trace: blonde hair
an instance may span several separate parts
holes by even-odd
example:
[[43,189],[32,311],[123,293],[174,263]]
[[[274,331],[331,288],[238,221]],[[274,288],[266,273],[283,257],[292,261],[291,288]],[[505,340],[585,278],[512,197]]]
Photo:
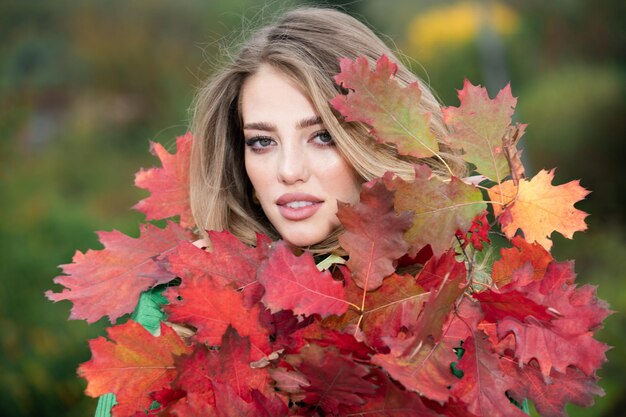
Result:
[[[343,121],[341,115],[330,106],[329,100],[343,90],[333,82],[333,76],[339,72],[339,59],[343,57],[355,60],[358,56],[366,56],[372,68],[383,53],[398,64],[397,79],[403,86],[418,80],[422,95],[420,103],[421,110],[431,114],[431,129],[440,140],[446,135],[439,103],[429,89],[399,61],[391,49],[365,25],[356,19],[337,10],[320,8],[299,8],[282,15],[278,21],[261,29],[246,42],[229,65],[219,71],[201,88],[194,104],[192,125],[193,143],[191,160],[190,185],[192,211],[201,233],[207,230],[228,230],[245,243],[253,245],[256,241],[256,233],[262,233],[274,238],[279,237],[259,206],[253,203],[253,190],[245,172],[244,159],[244,142],[239,108],[240,92],[245,79],[256,72],[261,64],[267,64],[289,77],[307,93],[339,151],[365,181],[382,176],[387,170],[407,179],[413,178],[415,159],[398,155],[394,146],[376,143],[368,133],[371,128],[361,123]],[[341,230],[337,230],[313,248],[314,252],[328,252],[338,249],[337,237]],[[452,154],[443,152],[442,156],[459,176],[464,167]],[[443,172],[442,162],[436,159],[426,160],[437,172]]]

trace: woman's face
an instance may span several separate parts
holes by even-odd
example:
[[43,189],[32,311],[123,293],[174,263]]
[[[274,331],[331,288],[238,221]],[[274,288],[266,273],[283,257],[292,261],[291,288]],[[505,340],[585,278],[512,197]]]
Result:
[[337,217],[337,201],[355,203],[359,200],[360,181],[355,171],[340,154],[332,138],[326,130],[308,97],[291,80],[264,63],[255,74],[246,79],[242,89],[241,104],[245,142],[245,167],[263,211],[283,239],[295,246],[307,246],[323,241],[339,224]]

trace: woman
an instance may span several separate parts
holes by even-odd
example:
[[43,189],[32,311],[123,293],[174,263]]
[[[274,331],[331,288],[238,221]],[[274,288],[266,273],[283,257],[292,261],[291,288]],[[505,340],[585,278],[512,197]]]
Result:
[[[231,63],[210,79],[200,91],[195,104],[192,130],[194,138],[191,166],[191,206],[199,230],[228,230],[244,242],[254,244],[256,232],[283,239],[296,246],[309,248],[316,253],[338,251],[337,238],[341,231],[335,215],[337,200],[353,204],[358,200],[359,183],[392,171],[403,177],[413,178],[412,158],[398,155],[393,147],[377,143],[368,136],[369,128],[360,122],[345,123],[328,101],[343,90],[332,79],[339,71],[339,59],[366,56],[372,65],[384,54],[399,63],[393,52],[365,25],[349,15],[330,9],[300,8],[286,13],[275,23],[261,29],[246,42]],[[418,83],[422,93],[419,109],[431,114],[432,130],[439,139],[445,135],[440,106],[423,81]],[[396,78],[402,85],[417,81],[417,77],[400,63]],[[460,175],[464,166],[444,151],[443,156]],[[438,160],[429,161],[436,171],[441,171]],[[299,129],[292,129],[301,121],[308,122]],[[302,199],[293,193],[309,195]]]
[[[398,154],[393,146],[377,143],[369,134],[370,127],[358,122],[345,122],[339,113],[331,107],[329,100],[344,90],[334,82],[341,58],[367,57],[372,67],[383,54],[398,64],[397,80],[405,86],[418,80],[421,91],[420,111],[431,113],[432,130],[439,140],[445,136],[440,105],[426,85],[400,63],[391,49],[363,23],[341,11],[319,8],[298,8],[284,14],[274,23],[260,29],[246,41],[232,61],[210,78],[200,90],[195,102],[192,125],[193,143],[190,172],[191,206],[198,230],[206,237],[206,230],[227,230],[245,243],[255,245],[257,233],[284,240],[295,247],[306,248],[316,254],[345,254],[337,242],[342,230],[337,215],[337,202],[354,203],[358,202],[361,183],[391,171],[406,179],[414,177],[413,158]],[[464,172],[464,163],[445,151],[440,154],[458,176]],[[113,405],[114,398],[109,395],[100,398],[96,416],[106,416]],[[450,175],[435,158],[420,162],[430,164],[435,173]],[[210,246],[210,242],[203,238],[197,246]],[[177,331],[184,334],[186,329],[178,327]]]

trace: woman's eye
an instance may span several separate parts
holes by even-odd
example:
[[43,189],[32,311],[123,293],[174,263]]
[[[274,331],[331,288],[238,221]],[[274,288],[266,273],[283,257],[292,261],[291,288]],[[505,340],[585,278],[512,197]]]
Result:
[[314,137],[315,141],[319,144],[325,146],[333,145],[334,141],[331,135],[326,131],[323,131],[316,133]]
[[255,149],[261,149],[266,148],[272,145],[273,141],[274,142],[272,138],[268,137],[254,137],[247,140],[246,141],[246,145],[254,150]]

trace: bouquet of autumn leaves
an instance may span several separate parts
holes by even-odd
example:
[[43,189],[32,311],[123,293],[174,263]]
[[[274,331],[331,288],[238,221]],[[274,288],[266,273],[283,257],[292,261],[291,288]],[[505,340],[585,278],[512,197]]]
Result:
[[[527,180],[516,145],[526,126],[511,123],[516,100],[507,86],[492,100],[483,88],[466,83],[459,92],[460,106],[444,108],[444,121],[451,133],[445,142],[476,170],[473,179],[435,177],[426,165],[415,164],[415,178],[408,182],[391,173],[363,184],[359,204],[339,206],[338,216],[345,229],[339,241],[349,256],[317,264],[310,253],[294,253],[286,243],[259,235],[256,246],[245,246],[229,233],[209,231],[212,249],[208,252],[189,243],[196,238],[189,206],[188,169],[191,135],[179,137],[174,155],[154,143],[153,148],[163,166],[138,172],[135,183],[152,194],[134,206],[151,220],[177,217],[161,229],[147,222],[138,239],[114,231],[98,233],[104,249],[77,253],[55,282],[67,288],[60,293],[47,292],[48,299],[73,301],[71,318],[94,322],[107,314],[112,323],[135,310],[131,319],[108,328],[108,336],[89,341],[93,359],[79,366],[78,373],[88,381],[87,394],[94,397],[114,392],[117,402],[112,416],[158,415],[171,416],[523,416],[530,401],[541,416],[564,416],[566,402],[589,407],[595,395],[602,395],[595,372],[605,361],[607,346],[592,337],[610,311],[591,285],[576,286],[573,261],[559,262],[550,256],[551,234],[556,231],[567,237],[586,228],[585,214],[573,206],[588,193],[577,181],[552,186],[553,171],[543,171]],[[440,158],[437,140],[429,131],[429,115],[416,111],[421,92],[415,83],[403,88],[395,80],[396,65],[383,56],[372,71],[364,58],[343,61],[336,81],[349,92],[330,101],[347,120],[370,124],[373,140],[394,144],[399,152],[417,158]],[[490,266],[484,254],[495,237],[506,242]],[[135,322],[138,303],[158,320]],[[171,327],[179,324],[194,331],[183,338]],[[158,322],[163,311],[167,320]]]

